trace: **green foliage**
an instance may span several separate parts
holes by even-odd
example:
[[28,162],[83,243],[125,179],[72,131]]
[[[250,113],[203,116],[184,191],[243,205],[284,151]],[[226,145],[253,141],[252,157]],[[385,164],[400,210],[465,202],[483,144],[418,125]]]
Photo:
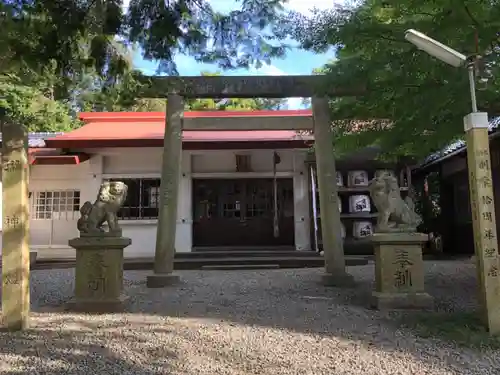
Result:
[[3,108],[11,121],[22,126],[26,126],[29,131],[45,131],[49,132],[60,131],[67,131],[78,126],[78,122],[70,114],[69,108],[63,104],[48,98],[41,91],[36,88],[24,85],[19,83],[20,80],[15,77],[0,77],[0,108]]
[[[163,112],[166,108],[166,99],[159,98],[141,99],[137,99],[135,94],[140,88],[139,80],[135,79],[141,73],[133,72],[122,79],[120,84],[102,91],[83,90],[79,97],[79,107],[87,111],[130,111],[134,112],[157,111]],[[186,103],[186,110],[198,111],[207,110],[247,110],[278,109],[284,106],[286,101],[282,99],[274,100],[254,98],[250,99],[233,98],[227,99],[217,99],[207,98],[205,99],[189,99]],[[217,76],[222,74],[219,72],[202,72],[201,75],[206,76]]]
[[416,212],[420,214],[423,220],[422,224],[417,228],[424,233],[441,233],[441,229],[440,224],[441,220],[440,193],[441,195],[440,186],[441,180],[438,172],[432,172],[422,179],[417,179],[413,186],[415,207]]
[[[172,59],[175,54],[184,54],[192,56],[199,61],[215,63],[225,69],[256,66],[275,57],[284,55],[286,46],[275,39],[270,31],[278,23],[283,10],[281,4],[285,0],[243,0],[235,5],[240,8],[225,14],[215,12],[207,0],[132,0],[126,13],[122,0],[0,0],[2,31],[0,35],[0,72],[10,78],[3,81],[1,98],[14,117],[24,122],[33,120],[30,130],[65,129],[76,124],[64,114],[81,111],[164,110],[162,99],[135,100],[138,85],[137,73],[132,67],[133,53],[140,51],[146,59],[159,60],[159,71],[176,75],[177,69]],[[195,101],[188,104],[194,108],[238,109],[271,108],[284,103],[269,101],[244,101],[231,99],[227,101]],[[42,120],[44,112],[51,118]]]
[[[495,78],[498,74],[499,67],[496,63],[500,49],[498,36],[500,13],[500,2],[481,0],[437,0],[433,1],[403,0],[367,0],[359,7],[348,6],[338,7],[326,12],[316,13],[309,18],[296,14],[289,19],[287,32],[300,41],[303,47],[315,51],[323,51],[333,46],[338,48],[337,59],[323,68],[331,85],[351,87],[365,84],[369,89],[365,95],[354,98],[337,98],[331,102],[333,116],[336,120],[336,147],[341,150],[351,150],[371,144],[379,144],[386,154],[423,157],[462,136],[463,128],[463,118],[471,109],[470,98],[466,71],[449,66],[422,52],[404,39],[406,29],[416,29],[467,55],[481,54],[485,57],[484,62]],[[480,109],[495,115],[500,114],[499,95],[499,81],[491,78],[485,88],[483,81],[478,92],[478,102]]]
[[286,50],[284,44],[278,43],[273,34],[267,31],[278,24],[279,16],[284,11],[282,6],[283,0],[242,0],[234,3],[241,7],[225,14],[214,11],[208,0],[186,0],[168,1],[146,0],[131,0],[126,20],[128,30],[127,37],[131,42],[137,43],[144,49],[144,58],[161,61],[158,70],[177,75],[177,69],[172,59],[175,53],[191,55],[198,61],[216,63],[223,69],[231,69],[239,67],[259,66],[263,62],[270,62],[270,58],[283,56]]
[[198,99],[190,100],[187,104],[187,108],[194,111],[203,110],[219,110],[223,111],[228,110],[272,110],[279,109],[283,102],[281,101],[268,101],[264,99],[236,99],[223,99],[219,100],[215,99]]
[[159,71],[174,74],[178,72],[172,58],[176,54],[192,55],[198,61],[217,63],[224,70],[239,67],[259,66],[262,62],[269,62],[272,57],[284,56],[286,45],[277,41],[269,31],[277,23],[283,10],[283,0],[243,0],[234,4],[241,7],[226,14],[214,12],[208,0],[131,0],[125,14],[122,0],[22,0],[18,1],[2,0],[0,6],[3,33],[0,37],[0,46],[5,46],[8,60],[23,61],[34,68],[53,60],[57,61],[61,80],[61,90],[86,68],[93,67],[104,79],[114,79],[126,71],[129,65],[119,45],[131,46],[135,44],[140,47],[145,58],[160,61]]
[[[94,112],[131,110],[138,102],[136,95],[137,91],[140,87],[140,84],[136,78],[141,73],[134,71],[129,71],[118,80],[112,84],[107,84],[92,74],[88,74],[85,81],[82,81],[74,94],[74,102],[79,111],[96,111]],[[144,103],[144,101],[139,102]]]
[[45,68],[53,65],[58,78],[53,84],[53,98],[57,100],[68,98],[74,85],[90,69],[95,71],[103,81],[110,83],[121,76],[131,66],[124,53],[125,49],[115,38],[120,29],[109,27],[109,16],[121,17],[121,1],[106,1],[105,9],[102,1],[47,0],[23,1],[0,1],[0,11],[3,23],[0,45],[5,54],[0,62],[3,73],[14,73],[22,78],[21,70],[26,69],[40,76]]

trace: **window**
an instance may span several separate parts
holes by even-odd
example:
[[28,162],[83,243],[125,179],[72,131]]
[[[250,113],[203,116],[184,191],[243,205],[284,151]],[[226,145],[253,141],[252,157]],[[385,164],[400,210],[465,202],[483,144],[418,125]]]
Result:
[[248,185],[247,189],[246,200],[247,201],[246,208],[246,217],[261,217],[273,212],[274,208],[273,203],[272,186],[267,183],[256,184],[251,181]]
[[61,190],[57,191],[40,191],[30,195],[33,197],[33,219],[54,219],[71,220],[78,217],[80,206],[80,191],[76,190]]
[[158,219],[158,211],[160,195],[160,179],[145,178],[139,179],[110,179],[110,181],[123,181],[128,187],[127,197],[122,208],[118,213],[119,220],[135,220]]

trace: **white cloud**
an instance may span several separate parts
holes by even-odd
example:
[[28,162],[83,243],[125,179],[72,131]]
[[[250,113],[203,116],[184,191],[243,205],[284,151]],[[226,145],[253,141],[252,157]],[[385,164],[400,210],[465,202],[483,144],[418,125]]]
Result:
[[323,9],[329,9],[336,5],[340,4],[345,3],[345,1],[339,0],[289,0],[285,7],[288,9],[296,11],[305,14],[310,14],[312,9],[316,8],[320,10]]
[[288,75],[287,73],[283,71],[272,65],[268,65],[266,64],[264,65],[258,69],[254,68],[250,68],[250,72],[254,75],[272,75],[277,76]]
[[[306,14],[310,13],[311,9],[315,8],[320,9],[327,9],[332,7],[336,4],[340,4],[345,3],[345,0],[288,0],[284,7],[287,9],[294,10]],[[210,0],[208,1],[215,10],[221,12],[226,12],[240,8],[241,3],[235,0]]]
[[[337,4],[342,4],[348,2],[345,0],[288,0],[285,6],[285,8],[303,13],[304,14],[309,14],[313,8],[322,9],[327,9]],[[237,8],[241,5],[237,1],[233,0],[210,0],[208,1],[215,10],[222,12],[229,11]],[[130,0],[123,0],[123,5],[121,6],[125,9],[129,7]]]

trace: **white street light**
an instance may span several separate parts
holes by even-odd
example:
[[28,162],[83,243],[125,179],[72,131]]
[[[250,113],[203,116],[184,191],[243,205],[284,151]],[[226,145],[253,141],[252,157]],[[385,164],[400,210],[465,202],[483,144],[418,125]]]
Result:
[[424,34],[413,29],[410,29],[405,32],[405,39],[414,45],[419,49],[440,60],[454,67],[461,67],[465,66],[468,67],[470,91],[472,106],[472,112],[478,112],[475,88],[475,79],[474,64],[468,60],[466,56],[455,50],[431,38]]
[[498,290],[499,277],[498,266],[498,250],[493,183],[491,171],[491,164],[488,129],[488,115],[484,112],[478,112],[475,91],[475,61],[417,31],[411,29],[406,31],[404,38],[421,50],[454,67],[464,67],[468,68],[472,111],[473,112],[464,117],[464,129],[466,134],[468,175],[471,213],[472,213],[474,248],[478,259],[477,266],[480,272],[481,300],[484,314],[483,318],[491,334],[500,335],[500,294]]
[[460,67],[466,64],[467,58],[466,56],[451,48],[433,39],[422,33],[412,29],[410,29],[405,32],[405,39],[416,46],[419,49],[424,51],[442,61],[454,67]]

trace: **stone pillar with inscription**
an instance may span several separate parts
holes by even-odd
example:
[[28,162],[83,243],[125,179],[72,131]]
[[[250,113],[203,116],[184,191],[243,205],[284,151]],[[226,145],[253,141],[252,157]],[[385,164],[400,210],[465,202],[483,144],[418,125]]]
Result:
[[323,276],[323,281],[325,285],[336,286],[350,286],[354,285],[354,278],[346,272],[343,244],[343,239],[341,233],[341,224],[340,213],[338,207],[338,194],[336,180],[336,172],[335,159],[333,151],[333,140],[332,123],[330,117],[330,111],[328,98],[324,97],[312,97],[312,103],[314,127],[315,147],[319,194],[319,202],[321,209],[321,229],[323,244],[323,248],[325,259],[325,273]]
[[495,207],[491,166],[491,161],[489,148],[488,119],[487,114],[483,112],[475,112],[464,117],[464,129],[466,133],[468,170],[469,176],[470,201],[473,225],[474,241],[479,288],[479,298],[482,309],[483,320],[491,334],[500,334],[500,289],[499,270],[498,241],[496,228]]
[[12,123],[1,113],[0,117],[2,137],[2,145],[3,219],[2,279],[2,309],[3,325],[10,330],[20,330],[28,327],[30,307],[30,289],[29,285],[30,273],[29,230],[29,204],[28,181],[29,168],[28,163],[28,145],[27,132],[24,126]]
[[433,298],[424,291],[424,265],[422,255],[423,244],[429,239],[427,234],[417,232],[417,228],[421,221],[420,216],[415,213],[413,202],[409,197],[403,200],[397,180],[389,171],[378,175],[371,181],[369,186],[371,198],[378,212],[377,224],[373,235],[367,238],[373,242],[375,258],[375,289],[372,295],[371,306],[380,309],[424,309],[433,307]]
[[175,251],[175,244],[179,185],[181,169],[182,147],[182,137],[184,102],[181,96],[174,94],[169,94],[167,98],[167,108],[162,166],[161,183],[160,191],[161,191],[156,243],[154,266],[154,270],[153,274],[147,276],[147,286],[150,288],[160,288],[174,284],[179,281],[178,275],[173,274]]
[[[131,239],[122,236],[122,231],[118,224],[117,212],[121,207],[126,198],[128,187],[122,182],[115,181],[102,183],[95,203],[85,202],[80,210],[81,216],[77,224],[80,232],[80,236],[69,241],[69,245],[76,250],[75,291],[74,299],[67,304],[69,310],[92,313],[106,313],[119,312],[123,310],[125,297],[123,293],[123,253],[125,248],[131,244]],[[104,231],[103,223],[108,223],[109,231]]]

